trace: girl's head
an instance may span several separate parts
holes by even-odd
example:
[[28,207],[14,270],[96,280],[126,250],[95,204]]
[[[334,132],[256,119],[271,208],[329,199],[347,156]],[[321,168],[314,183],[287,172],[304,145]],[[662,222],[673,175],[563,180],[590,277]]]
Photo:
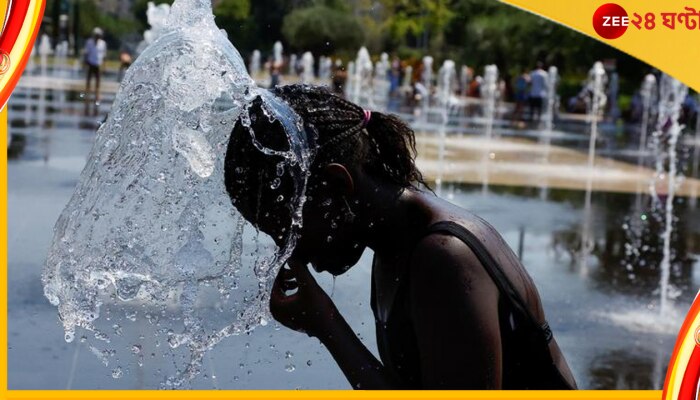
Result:
[[[363,237],[373,223],[369,219],[378,197],[399,193],[404,189],[424,182],[414,163],[415,144],[413,131],[397,117],[375,112],[369,113],[358,106],[331,93],[326,88],[303,85],[291,85],[272,89],[273,94],[288,104],[302,118],[307,134],[315,136],[315,155],[310,171],[306,192],[307,200],[303,212],[303,225],[293,256],[303,262],[310,262],[318,270],[326,270],[337,275],[356,263],[366,246]],[[294,194],[294,182],[291,174],[283,169],[283,157],[263,153],[257,145],[276,150],[287,151],[289,144],[281,123],[267,118],[258,99],[243,118],[249,118],[254,137],[239,120],[234,127],[228,146],[225,165],[225,185],[234,205],[247,220],[280,242],[291,225],[291,212],[287,200]]]

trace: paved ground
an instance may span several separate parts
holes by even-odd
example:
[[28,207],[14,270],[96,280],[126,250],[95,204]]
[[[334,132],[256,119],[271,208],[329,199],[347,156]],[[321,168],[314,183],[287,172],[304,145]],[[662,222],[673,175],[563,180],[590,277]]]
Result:
[[[443,182],[484,183],[513,186],[528,186],[584,190],[591,175],[593,190],[630,193],[647,192],[655,171],[650,169],[604,157],[596,157],[593,170],[589,173],[587,153],[559,146],[549,146],[526,139],[508,138],[494,139],[490,141],[482,137],[465,136],[459,137],[447,137],[445,145],[445,161],[441,164],[439,160],[439,138],[430,134],[419,134],[417,138],[418,162],[421,169],[428,179],[435,180],[441,175]],[[686,177],[681,183],[677,191],[678,195],[697,197],[700,192],[700,180]],[[663,182],[656,189],[661,193],[666,192]]]

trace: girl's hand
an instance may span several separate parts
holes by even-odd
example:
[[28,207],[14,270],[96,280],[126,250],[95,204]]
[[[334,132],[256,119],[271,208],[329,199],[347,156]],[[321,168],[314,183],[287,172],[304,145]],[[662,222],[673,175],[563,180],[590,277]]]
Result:
[[309,271],[306,265],[289,261],[287,266],[281,268],[274,282],[270,302],[270,311],[275,319],[288,328],[319,338],[327,333],[338,312],[333,302],[317,283]]

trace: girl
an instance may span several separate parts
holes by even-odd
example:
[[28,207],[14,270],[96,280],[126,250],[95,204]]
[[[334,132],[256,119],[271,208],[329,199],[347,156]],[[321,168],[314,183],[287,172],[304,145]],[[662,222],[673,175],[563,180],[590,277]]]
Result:
[[[413,131],[396,117],[367,111],[319,87],[293,85],[273,89],[273,93],[287,104],[302,118],[307,131],[315,133],[316,154],[309,177],[303,214],[303,226],[288,265],[277,276],[269,304],[272,314],[281,324],[319,339],[330,352],[354,389],[575,389],[575,381],[547,324],[536,287],[520,262],[495,229],[478,217],[421,189],[426,186],[414,163],[415,147]],[[294,189],[291,175],[278,173],[281,157],[263,154],[255,145],[281,150],[289,149],[281,123],[268,119],[258,102],[248,111],[257,144],[239,120],[231,135],[226,157],[225,184],[233,203],[247,220],[279,242],[290,223],[290,211],[280,198],[289,198]],[[360,341],[307,269],[308,263],[317,271],[340,275],[356,264],[367,246],[374,252],[371,288],[380,362]]]

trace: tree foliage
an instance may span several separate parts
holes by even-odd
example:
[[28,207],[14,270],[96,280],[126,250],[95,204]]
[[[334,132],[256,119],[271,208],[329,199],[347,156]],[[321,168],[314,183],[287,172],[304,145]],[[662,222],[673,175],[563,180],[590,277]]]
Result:
[[297,49],[311,51],[315,54],[329,55],[337,51],[355,50],[361,46],[364,38],[361,25],[356,17],[339,7],[332,7],[327,4],[318,4],[293,11],[285,17],[282,27],[282,32],[287,42]]

